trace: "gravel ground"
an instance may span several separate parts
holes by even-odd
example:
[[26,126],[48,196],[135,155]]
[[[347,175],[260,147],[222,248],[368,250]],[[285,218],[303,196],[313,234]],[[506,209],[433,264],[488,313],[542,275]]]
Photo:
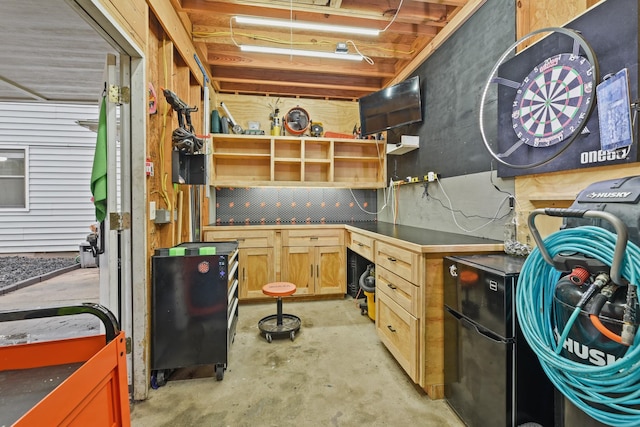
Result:
[[31,278],[40,276],[78,263],[75,257],[36,257],[14,256],[4,256],[0,258],[0,288],[20,282]]

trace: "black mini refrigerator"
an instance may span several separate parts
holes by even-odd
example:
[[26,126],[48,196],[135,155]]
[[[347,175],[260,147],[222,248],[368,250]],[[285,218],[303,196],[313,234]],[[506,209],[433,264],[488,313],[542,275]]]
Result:
[[504,254],[490,255],[453,256],[444,258],[444,365],[445,397],[449,405],[467,426],[519,426],[523,424],[549,426],[554,426],[554,388],[543,371],[535,355],[526,342],[520,330],[515,312],[515,292],[518,276],[524,260]]
[[227,365],[229,348],[234,338],[238,315],[238,251],[236,242],[206,242],[202,243],[185,243],[168,249],[157,249],[152,257],[152,311],[151,352],[152,370],[161,385],[167,371],[198,365],[215,365],[216,378],[221,381]]

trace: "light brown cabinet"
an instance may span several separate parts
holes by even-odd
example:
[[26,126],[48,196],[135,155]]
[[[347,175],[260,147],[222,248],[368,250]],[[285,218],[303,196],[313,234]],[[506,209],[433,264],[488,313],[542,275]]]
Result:
[[309,228],[282,230],[282,262],[281,266],[282,280],[294,283],[297,287],[296,295],[327,295],[334,294],[338,295],[346,293],[346,269],[344,237],[344,227],[336,228],[321,229],[310,227]]
[[293,297],[299,296],[332,295],[340,296],[346,294],[346,253],[343,226],[323,227],[304,226],[291,228],[276,226],[230,226],[226,227],[204,226],[204,241],[238,241],[240,268],[238,275],[240,300],[265,299],[262,288],[266,283],[277,281],[288,281],[296,284],[297,290]]
[[414,382],[420,383],[421,368],[420,363],[421,329],[420,325],[421,315],[420,307],[421,289],[420,277],[423,271],[422,254],[382,241],[375,241],[376,282],[376,329],[381,340]]
[[211,184],[218,186],[240,187],[245,186],[267,186],[300,185],[313,187],[383,188],[386,184],[386,147],[384,141],[349,139],[338,139],[302,137],[240,135],[216,134],[212,136],[211,175]]
[[348,240],[348,247],[369,260],[375,262],[376,286],[376,331],[381,341],[415,383],[421,386],[432,399],[444,398],[443,307],[443,283],[442,266],[444,257],[453,254],[487,253],[502,252],[501,243],[434,245],[419,245],[346,225]]

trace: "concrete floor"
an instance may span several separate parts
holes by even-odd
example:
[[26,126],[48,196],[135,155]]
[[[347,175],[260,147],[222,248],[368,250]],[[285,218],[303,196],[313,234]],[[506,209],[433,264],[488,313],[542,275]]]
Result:
[[[131,407],[132,426],[136,427],[181,426],[383,426],[410,426],[459,427],[463,425],[444,400],[433,401],[412,382],[377,338],[373,322],[366,316],[362,316],[353,298],[339,300],[294,302],[285,300],[284,311],[301,316],[302,327],[295,340],[281,339],[268,343],[260,336],[257,324],[262,317],[275,312],[275,303],[241,305],[236,338],[230,350],[228,367],[222,381],[216,381],[213,369],[209,366],[178,370],[171,375],[166,385],[150,392],[147,401],[133,403]],[[0,297],[0,310],[98,301],[97,269],[79,269]],[[82,328],[81,333],[95,334],[95,326],[80,324],[47,327],[50,331]],[[18,332],[0,323],[0,335],[11,336]]]

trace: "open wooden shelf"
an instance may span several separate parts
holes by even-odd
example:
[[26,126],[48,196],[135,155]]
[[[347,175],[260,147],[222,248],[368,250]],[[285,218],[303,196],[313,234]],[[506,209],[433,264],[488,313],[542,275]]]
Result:
[[226,187],[251,186],[310,186],[319,187],[382,188],[386,182],[386,152],[384,148],[384,141],[302,137],[238,135],[216,134],[212,136],[211,177],[211,185]]

